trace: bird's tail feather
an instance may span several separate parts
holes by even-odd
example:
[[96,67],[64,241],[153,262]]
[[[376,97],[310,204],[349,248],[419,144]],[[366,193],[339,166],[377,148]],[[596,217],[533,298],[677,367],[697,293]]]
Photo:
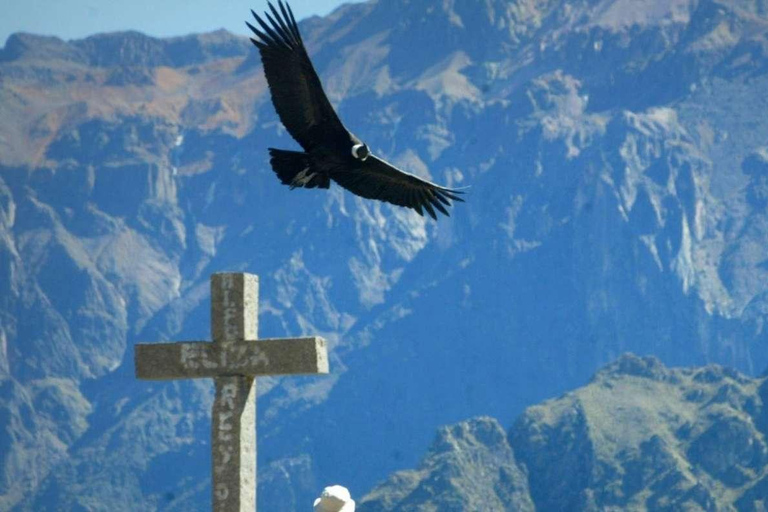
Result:
[[310,188],[329,188],[330,184],[330,180],[328,176],[313,169],[311,159],[307,153],[269,148],[269,152],[271,157],[270,162],[272,168],[284,185],[289,185],[292,189],[297,187]]

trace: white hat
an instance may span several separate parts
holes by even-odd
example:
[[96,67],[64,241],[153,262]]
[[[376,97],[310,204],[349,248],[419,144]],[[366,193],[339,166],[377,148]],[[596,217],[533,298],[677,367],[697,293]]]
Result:
[[334,485],[325,488],[320,497],[315,500],[314,505],[314,512],[354,512],[355,508],[355,502],[351,498],[349,491],[345,487],[338,485]]

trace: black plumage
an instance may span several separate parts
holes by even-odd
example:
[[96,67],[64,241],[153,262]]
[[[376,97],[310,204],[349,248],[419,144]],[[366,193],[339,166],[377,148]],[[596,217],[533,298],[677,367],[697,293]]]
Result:
[[288,4],[278,0],[278,9],[268,1],[269,12],[265,12],[266,21],[251,10],[258,27],[246,22],[257,38],[250,39],[259,50],[274,106],[281,121],[290,135],[299,143],[305,152],[291,151],[269,148],[272,168],[284,184],[294,188],[329,188],[331,180],[355,194],[365,198],[379,200],[413,209],[421,215],[426,211],[435,220],[437,211],[449,216],[447,208],[454,201],[464,201],[459,196],[461,191],[440,186],[401,170],[372,154],[366,145],[344,127],[324,92],[319,78],[309,58],[293,14]]

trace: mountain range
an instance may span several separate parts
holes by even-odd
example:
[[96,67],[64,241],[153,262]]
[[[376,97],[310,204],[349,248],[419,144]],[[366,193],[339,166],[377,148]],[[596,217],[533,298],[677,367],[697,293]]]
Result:
[[416,470],[397,471],[362,500],[360,512],[497,510],[502,511],[691,510],[760,511],[768,504],[768,430],[768,386],[766,378],[754,379],[722,366],[668,369],[657,358],[625,355],[599,371],[587,385],[559,397],[528,408],[506,433],[495,418],[480,417],[440,429],[429,451]]
[[[210,497],[210,382],[138,383],[133,374],[132,347],[137,342],[209,339],[209,274],[242,270],[260,275],[260,336],[323,335],[330,343],[331,376],[259,379],[259,497],[261,510],[303,510],[326,484],[341,484],[385,510],[396,500],[391,478],[415,489],[451,446],[476,446],[480,460],[494,459],[499,477],[515,482],[493,500],[552,510],[563,503],[609,504],[621,472],[636,474],[635,489],[645,489],[656,473],[637,469],[652,458],[685,487],[697,476],[679,465],[678,450],[723,482],[740,482],[740,493],[759,479],[760,455],[741,477],[721,474],[716,462],[692,455],[681,433],[610,442],[602,460],[583,431],[577,405],[575,419],[538,403],[585,385],[595,373],[627,352],[654,356],[666,366],[721,365],[753,379],[768,366],[768,115],[768,4],[763,0],[513,0],[372,0],[300,22],[308,51],[341,118],[374,152],[417,174],[449,186],[470,186],[466,201],[437,223],[399,208],[357,198],[339,189],[287,191],[269,169],[267,147],[295,147],[274,113],[257,54],[245,36],[219,32],[164,40],[128,31],[71,41],[29,34],[13,34],[0,53],[0,294],[0,510],[206,510]],[[553,456],[553,443],[560,443],[589,483],[564,481],[558,492],[542,498],[547,479],[522,483],[517,472],[541,473]],[[540,422],[579,439],[536,437],[530,431]],[[758,435],[725,422],[724,430],[749,440]],[[653,413],[671,429],[683,428],[679,419]]]

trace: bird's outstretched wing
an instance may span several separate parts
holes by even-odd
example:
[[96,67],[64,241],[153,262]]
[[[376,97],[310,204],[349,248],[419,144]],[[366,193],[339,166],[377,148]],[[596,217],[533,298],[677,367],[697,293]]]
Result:
[[355,194],[368,199],[376,199],[400,206],[412,208],[421,215],[426,211],[432,218],[436,219],[435,209],[449,217],[448,211],[446,207],[451,206],[451,201],[464,201],[458,196],[464,192],[458,190],[442,187],[399,169],[371,154],[367,159],[349,170],[339,170],[332,174],[332,178],[340,185]]
[[316,142],[327,137],[330,131],[346,131],[324,92],[319,78],[309,58],[294,17],[289,5],[279,0],[277,10],[272,3],[268,3],[271,14],[265,11],[266,22],[253,11],[251,11],[260,29],[246,21],[247,26],[253,31],[256,37],[250,39],[259,49],[273,103],[282,123],[293,138],[308,152]]

